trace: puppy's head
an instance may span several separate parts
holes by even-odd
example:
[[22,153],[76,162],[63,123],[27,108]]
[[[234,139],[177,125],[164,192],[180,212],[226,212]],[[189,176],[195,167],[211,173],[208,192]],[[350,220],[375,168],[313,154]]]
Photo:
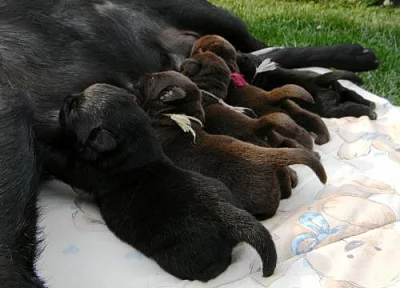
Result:
[[239,72],[238,66],[236,62],[237,58],[237,52],[233,45],[224,38],[220,36],[216,35],[207,35],[198,39],[194,44],[192,48],[192,56],[198,53],[208,51],[213,52],[224,60],[232,72]]
[[190,78],[201,89],[214,93],[218,97],[223,99],[227,96],[229,83],[230,83],[230,69],[222,58],[211,52],[207,51],[208,52],[200,52],[194,55],[190,58],[184,61],[181,66],[181,73]]
[[167,71],[151,74],[147,74],[141,77],[136,86],[136,87],[140,92],[140,102],[142,107],[151,118],[165,113],[174,114],[185,114],[196,118],[203,122],[205,118],[204,111],[201,104],[201,94],[199,88],[187,77],[175,71]]
[[125,90],[108,84],[94,84],[86,89],[80,94],[73,95],[66,97],[60,111],[60,124],[66,134],[74,139],[75,148],[83,159],[94,161],[98,159],[102,156],[111,153],[123,144],[128,144],[132,148],[136,147],[139,151],[140,146],[150,145],[145,141],[150,141],[151,129],[150,122],[146,114],[137,104],[136,97]]

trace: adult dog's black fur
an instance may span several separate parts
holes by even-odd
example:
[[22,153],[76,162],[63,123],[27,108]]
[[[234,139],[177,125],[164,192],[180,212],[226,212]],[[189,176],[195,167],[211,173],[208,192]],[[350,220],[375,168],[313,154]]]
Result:
[[[215,179],[206,177],[200,174],[180,169],[171,162],[165,155],[150,124],[150,120],[131,95],[123,89],[108,84],[95,84],[86,89],[81,95],[66,98],[60,114],[60,121],[71,143],[65,146],[65,151],[47,150],[47,154],[58,159],[50,163],[57,177],[93,193],[107,226],[120,238],[139,250],[145,255],[153,258],[166,271],[183,279],[207,281],[222,273],[230,264],[232,249],[239,242],[246,241],[257,250],[263,262],[263,276],[270,276],[275,269],[277,257],[275,247],[270,234],[258,221],[245,211],[234,206],[239,205],[225,185]],[[74,175],[68,179],[64,178],[68,170],[72,170]]]
[[[0,204],[0,286],[9,288],[20,287],[43,287],[33,270],[34,230],[35,213],[36,184],[41,172],[38,165],[41,155],[36,155],[35,149],[46,145],[56,148],[63,145],[63,135],[58,122],[58,111],[64,98],[73,93],[78,93],[93,83],[105,82],[129,89],[139,76],[145,73],[154,72],[179,66],[181,60],[189,54],[191,43],[199,36],[207,34],[219,34],[229,41],[239,50],[244,53],[266,47],[248,32],[244,24],[234,15],[203,0],[113,0],[109,1],[95,0],[80,1],[76,0],[2,0],[0,4],[0,115],[1,122],[0,133],[2,137],[0,151],[1,167]],[[379,64],[374,54],[360,46],[344,45],[330,47],[286,48],[263,54],[284,66],[328,66],[356,71],[375,69]]]

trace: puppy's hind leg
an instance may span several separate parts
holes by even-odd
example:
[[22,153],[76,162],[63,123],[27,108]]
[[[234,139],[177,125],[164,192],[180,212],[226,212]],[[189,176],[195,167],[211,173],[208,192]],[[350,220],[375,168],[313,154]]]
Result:
[[257,124],[254,129],[254,133],[260,137],[268,135],[271,130],[272,129],[280,133],[284,133],[293,137],[297,136],[302,134],[302,130],[300,126],[295,123],[291,117],[284,113],[277,112],[273,112],[263,116],[257,120]]
[[313,103],[315,103],[314,99],[310,93],[303,88],[297,85],[292,84],[289,84],[276,88],[266,93],[266,98],[267,96],[269,104],[274,104],[287,99],[297,99],[302,100],[306,102]]
[[330,136],[328,128],[322,120],[318,115],[304,109],[299,106],[291,100],[287,100],[282,103],[282,108],[299,124],[303,127],[310,131],[316,133],[317,137],[315,141],[316,144],[321,145],[326,143],[330,140]]
[[269,231],[259,222],[255,218],[245,211],[231,206],[221,205],[219,215],[224,216],[220,220],[226,229],[226,233],[233,240],[237,242],[245,242],[251,245],[257,251],[261,258],[263,266],[263,276],[267,277],[272,275],[275,269],[277,262],[277,254],[274,242]]
[[288,138],[275,131],[271,130],[267,135],[267,142],[272,146],[270,147],[283,148],[305,148],[312,149],[312,141],[307,143],[308,146],[305,146],[296,141],[296,140]]
[[[180,245],[175,245],[166,249],[162,249],[152,256],[159,265],[169,273],[184,280],[196,280],[206,282],[218,276],[227,269],[231,262],[231,256],[234,245],[233,241],[227,241],[221,242],[217,240],[207,242],[208,238],[220,237],[217,235],[205,235],[208,233],[205,233],[196,239],[189,239]],[[182,230],[178,233],[188,233],[189,230],[194,229],[192,227],[185,231]],[[212,247],[204,243],[212,243],[213,243]]]
[[352,102],[343,102],[345,103],[341,103],[336,107],[331,107],[325,108],[325,109],[324,113],[326,117],[338,117],[336,118],[351,116],[351,117],[355,117],[368,116],[371,120],[375,120],[378,116],[376,112],[373,111],[370,107],[360,104]]
[[368,107],[372,110],[376,108],[376,104],[375,103],[364,98],[360,95],[356,93],[356,92],[349,89],[345,89],[339,82],[334,82],[333,85],[335,89],[339,94],[341,98],[341,101],[348,101],[363,105]]
[[0,187],[0,286],[10,288],[40,288],[45,286],[36,275],[34,267],[34,261],[36,257],[36,225],[37,215],[36,204],[37,188],[40,177],[40,171],[35,154],[34,143],[34,138],[32,130],[32,113],[28,96],[4,86],[0,86],[0,116],[1,120],[0,131],[0,179],[2,179]]

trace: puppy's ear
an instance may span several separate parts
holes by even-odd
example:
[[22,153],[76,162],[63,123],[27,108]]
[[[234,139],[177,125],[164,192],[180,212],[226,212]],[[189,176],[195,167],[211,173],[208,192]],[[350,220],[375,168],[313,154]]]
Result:
[[107,129],[103,129],[103,128],[98,127],[94,129],[91,132],[87,141],[87,145],[88,144],[99,153],[109,152],[110,151],[114,150],[117,146],[117,142],[113,134],[108,131]]
[[192,58],[188,58],[183,61],[180,68],[180,72],[186,76],[189,77],[197,75],[201,68],[201,64],[196,60]]

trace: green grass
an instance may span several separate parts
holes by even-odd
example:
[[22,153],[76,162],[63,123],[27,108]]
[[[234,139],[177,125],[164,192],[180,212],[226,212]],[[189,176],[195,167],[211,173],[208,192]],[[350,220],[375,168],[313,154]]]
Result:
[[382,62],[378,70],[359,74],[365,81],[365,88],[388,99],[400,106],[400,8],[378,7],[369,7],[365,4],[369,0],[322,0],[318,1],[274,0],[210,0],[214,4],[228,9],[243,19],[252,33],[261,40],[270,45],[300,46],[311,45],[326,45],[344,43],[359,43],[374,50]]

